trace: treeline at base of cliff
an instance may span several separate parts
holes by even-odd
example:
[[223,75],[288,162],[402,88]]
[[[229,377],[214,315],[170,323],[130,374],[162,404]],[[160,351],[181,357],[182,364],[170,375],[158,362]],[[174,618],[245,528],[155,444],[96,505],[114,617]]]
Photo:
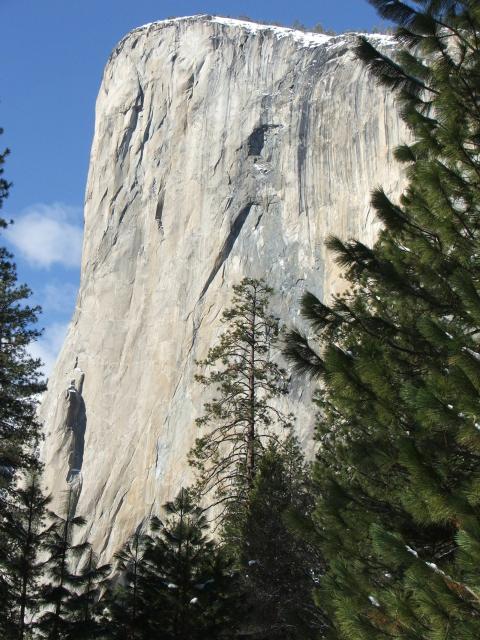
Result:
[[[383,226],[373,249],[355,240],[328,239],[328,246],[343,269],[350,287],[328,305],[307,292],[303,298],[300,327],[281,330],[273,308],[274,293],[263,279],[246,278],[233,286],[232,302],[222,315],[223,332],[198,367],[197,379],[205,388],[206,402],[198,422],[198,437],[188,459],[197,478],[150,520],[142,522],[108,565],[100,565],[90,543],[80,541],[85,520],[75,512],[75,486],[66,494],[64,507],[54,515],[41,485],[40,428],[35,419],[36,401],[43,388],[38,362],[29,356],[28,345],[40,335],[34,327],[40,309],[28,306],[29,289],[19,285],[11,254],[0,248],[0,637],[7,639],[243,639],[416,640],[478,640],[480,634],[480,4],[475,0],[424,0],[408,4],[393,0],[371,0],[382,18],[396,23],[399,47],[393,61],[360,38],[356,52],[375,78],[394,92],[414,141],[397,149],[395,158],[405,165],[408,185],[397,203],[379,187],[372,193],[372,206]],[[295,415],[284,414],[281,403],[292,377],[315,391],[312,409],[317,417],[315,461],[306,463],[295,437]],[[0,156],[0,204],[11,186],[2,176],[7,152]],[[283,352],[291,373],[280,366]]]

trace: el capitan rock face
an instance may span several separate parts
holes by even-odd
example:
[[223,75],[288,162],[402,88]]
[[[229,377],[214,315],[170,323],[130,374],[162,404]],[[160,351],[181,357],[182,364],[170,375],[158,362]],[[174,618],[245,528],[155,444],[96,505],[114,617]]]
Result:
[[[88,518],[87,534],[103,557],[108,558],[134,529],[191,478],[186,457],[196,435],[195,418],[202,413],[204,391],[194,380],[195,360],[203,358],[221,330],[219,316],[231,297],[231,286],[244,276],[263,277],[277,290],[272,309],[288,324],[296,319],[300,295],[307,288],[324,298],[343,287],[337,268],[323,246],[329,233],[373,242],[378,228],[369,205],[371,189],[381,183],[388,192],[399,192],[403,180],[391,152],[406,136],[391,97],[378,87],[352,53],[354,35],[324,36],[204,16],[148,24],[128,34],[115,49],[107,65],[97,101],[95,130],[85,204],[85,231],[81,283],[76,310],[41,408],[46,434],[44,453],[47,486],[57,495],[73,483],[79,513]],[[299,435],[307,443],[314,419],[307,385],[296,380],[284,407],[296,410]]]

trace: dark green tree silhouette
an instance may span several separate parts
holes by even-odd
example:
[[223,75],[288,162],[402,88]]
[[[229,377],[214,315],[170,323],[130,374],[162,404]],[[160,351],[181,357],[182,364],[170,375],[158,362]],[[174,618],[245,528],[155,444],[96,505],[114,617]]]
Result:
[[[38,439],[39,427],[35,417],[38,396],[45,388],[39,369],[41,363],[29,355],[28,346],[40,336],[41,332],[34,328],[40,310],[38,306],[32,307],[25,302],[31,295],[30,289],[25,285],[18,285],[16,269],[12,254],[4,247],[0,247],[0,487],[6,489],[10,486],[16,470],[36,467],[38,463],[34,451],[34,445]],[[8,193],[10,185],[3,177],[3,165],[9,152],[7,149],[0,156],[0,209]],[[7,222],[0,217],[0,230],[7,228]]]
[[[30,357],[28,350],[30,343],[38,338],[41,332],[34,328],[40,308],[29,306],[26,302],[31,293],[27,286],[18,284],[16,268],[11,253],[4,247],[0,245],[0,631],[3,637],[24,637],[25,609],[27,601],[31,597],[36,575],[30,544],[35,545],[23,528],[27,524],[25,518],[31,517],[33,525],[37,515],[32,512],[28,514],[28,495],[17,489],[20,475],[30,471],[35,473],[40,467],[36,454],[36,445],[39,439],[39,427],[35,415],[38,394],[45,389],[39,369],[40,362]],[[5,161],[9,151],[0,152],[0,209],[12,185],[3,177]],[[0,232],[7,227],[6,221],[0,217]],[[27,577],[30,567],[32,575]],[[22,591],[22,580],[26,580]],[[15,517],[19,519],[15,527]]]
[[[35,445],[39,437],[39,426],[35,416],[38,395],[46,388],[41,380],[40,361],[31,357],[28,352],[28,346],[40,336],[41,332],[34,328],[40,309],[24,303],[32,293],[26,285],[18,285],[16,268],[11,255],[4,247],[0,247],[0,484],[5,489],[11,486],[12,480],[17,470],[38,468],[38,463],[35,453]],[[0,218],[0,229],[6,227],[6,223]]]
[[[3,177],[4,171],[4,167],[5,161],[10,152],[10,149],[5,149],[0,155],[0,209],[3,205],[3,201],[8,197],[9,190],[12,185]],[[0,135],[2,135],[4,131],[0,127]]]
[[148,637],[152,630],[152,621],[161,616],[161,612],[155,609],[144,589],[142,582],[142,577],[146,571],[146,562],[144,558],[147,539],[138,529],[120,551],[115,554],[117,575],[111,580],[106,594],[101,603],[103,607],[103,619],[105,631],[105,637],[121,640],[137,640]]
[[[230,549],[238,559],[244,605],[240,625],[240,636],[267,639],[283,639],[318,638],[324,627],[324,621],[313,603],[313,591],[323,571],[323,562],[316,548],[293,532],[289,522],[292,512],[303,519],[311,512],[313,505],[308,471],[296,439],[291,437],[280,447],[274,444],[268,446],[259,465],[245,515],[239,531],[236,535],[230,534],[227,538],[240,541],[239,548]],[[228,519],[225,525],[228,531],[229,524]]]
[[145,639],[154,637],[160,640],[193,640],[222,638],[235,612],[236,603],[234,587],[235,578],[230,564],[216,544],[205,535],[208,528],[203,512],[194,502],[189,492],[182,489],[175,500],[165,505],[165,522],[153,517],[150,534],[136,534],[117,557],[120,561],[119,567],[124,573],[112,588],[105,602],[109,622],[107,637]]
[[320,442],[316,475],[319,488],[313,522],[329,567],[317,599],[334,621],[330,637],[348,639],[472,640],[480,636],[480,515],[478,494],[480,461],[480,348],[480,259],[480,6],[478,2],[374,0],[382,18],[398,23],[397,40],[403,46],[393,61],[363,40],[357,51],[375,75],[395,92],[415,141],[396,150],[397,159],[405,163],[409,184],[397,204],[378,188],[371,201],[384,227],[373,249],[355,241],[329,240],[350,281],[351,289],[328,306],[308,293],[303,300],[303,315],[318,340],[291,332],[286,350],[299,369],[320,377],[324,383],[318,402],[323,416],[317,432]]
[[163,611],[162,631],[164,639],[173,640],[193,640],[207,637],[218,638],[227,628],[234,610],[234,601],[232,594],[234,576],[229,562],[213,541],[207,537],[208,526],[203,510],[197,506],[187,490],[182,489],[175,500],[165,505],[165,522],[153,521],[154,536],[149,540],[146,554],[150,575],[158,589],[159,608]]
[[93,640],[102,636],[104,631],[104,625],[102,624],[100,599],[108,583],[108,577],[111,571],[110,564],[99,565],[97,556],[91,547],[86,550],[85,556],[78,572],[71,577],[72,591],[66,603],[66,607],[70,623],[69,640]]
[[73,487],[66,492],[62,515],[50,513],[50,522],[49,533],[43,545],[47,558],[44,564],[45,581],[41,591],[41,604],[43,611],[38,617],[37,624],[38,633],[49,640],[63,640],[71,637],[76,627],[76,620],[71,614],[71,610],[76,608],[77,594],[75,589],[79,583],[76,567],[82,556],[90,551],[90,546],[87,542],[77,543],[73,542],[75,530],[84,526],[86,522],[84,518],[74,514],[75,497]]
[[28,637],[32,626],[31,617],[38,610],[40,582],[43,566],[40,556],[42,545],[49,531],[46,525],[47,508],[50,498],[45,496],[42,491],[38,474],[33,472],[17,487],[13,496],[9,498],[10,502],[4,511],[0,529],[3,543],[1,548],[0,565],[3,586],[6,590],[8,607],[2,617],[0,625],[3,638],[23,639]]

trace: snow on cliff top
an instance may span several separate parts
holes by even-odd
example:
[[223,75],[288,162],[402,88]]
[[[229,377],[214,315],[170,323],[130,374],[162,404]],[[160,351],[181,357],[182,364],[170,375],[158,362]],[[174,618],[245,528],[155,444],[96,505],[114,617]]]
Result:
[[304,32],[290,28],[271,25],[218,16],[214,16],[207,14],[201,14],[189,16],[177,17],[145,24],[135,29],[128,34],[126,38],[139,31],[149,29],[153,27],[166,27],[180,22],[197,21],[202,21],[209,22],[235,28],[240,28],[251,33],[268,32],[273,34],[278,38],[290,37],[296,42],[305,47],[316,47],[334,41],[336,45],[345,35],[367,35],[369,39],[376,45],[388,45],[392,43],[392,37],[384,34],[361,34],[357,33],[345,34],[340,34],[336,36],[311,32]]
[[298,30],[271,25],[265,25],[257,23],[215,16],[211,18],[212,22],[221,24],[232,27],[240,27],[251,32],[268,31],[274,34],[278,38],[289,37],[293,37],[295,41],[308,46],[315,46],[323,44],[331,40],[332,36],[325,34],[303,32]]

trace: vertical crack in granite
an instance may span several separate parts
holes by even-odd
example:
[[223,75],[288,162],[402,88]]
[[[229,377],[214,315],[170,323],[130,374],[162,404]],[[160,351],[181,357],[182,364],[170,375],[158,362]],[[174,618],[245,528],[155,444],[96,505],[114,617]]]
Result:
[[162,221],[162,217],[164,204],[164,194],[165,193],[161,192],[158,197],[155,214],[155,219],[157,223],[159,230],[163,238],[164,232]]
[[244,206],[235,219],[232,224],[230,230],[216,259],[213,267],[208,277],[200,294],[199,298],[202,299],[207,291],[219,270],[228,258],[243,227],[253,205],[253,203],[249,203],[245,206]]

